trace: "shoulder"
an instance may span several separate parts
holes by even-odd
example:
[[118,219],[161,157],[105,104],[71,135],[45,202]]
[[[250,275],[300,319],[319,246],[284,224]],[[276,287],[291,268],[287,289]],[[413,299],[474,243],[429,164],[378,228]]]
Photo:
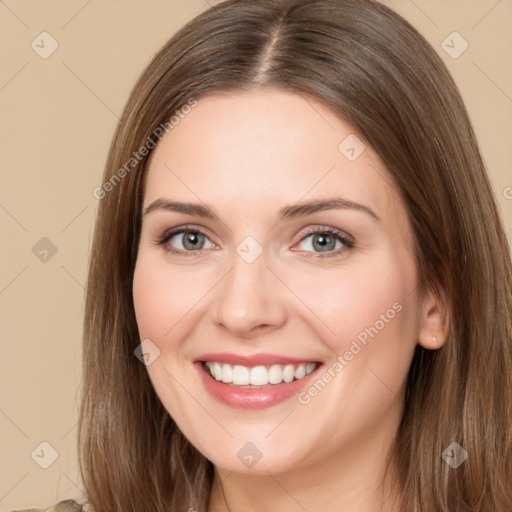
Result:
[[65,500],[58,503],[46,509],[34,509],[16,510],[11,511],[13,512],[83,512],[83,507],[73,500]]

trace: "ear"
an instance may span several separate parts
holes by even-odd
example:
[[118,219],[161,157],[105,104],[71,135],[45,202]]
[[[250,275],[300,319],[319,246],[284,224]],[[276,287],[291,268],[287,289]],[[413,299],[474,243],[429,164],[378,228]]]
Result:
[[424,349],[435,350],[441,348],[444,344],[448,336],[450,320],[446,295],[444,290],[440,289],[426,291],[424,295],[420,310],[420,317],[418,337],[418,342]]

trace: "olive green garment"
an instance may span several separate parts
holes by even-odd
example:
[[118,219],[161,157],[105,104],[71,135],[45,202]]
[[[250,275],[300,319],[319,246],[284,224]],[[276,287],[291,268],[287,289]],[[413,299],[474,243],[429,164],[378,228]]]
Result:
[[66,501],[61,501],[53,506],[49,508],[45,509],[35,509],[15,510],[11,512],[83,512],[82,506],[72,500],[64,500]]

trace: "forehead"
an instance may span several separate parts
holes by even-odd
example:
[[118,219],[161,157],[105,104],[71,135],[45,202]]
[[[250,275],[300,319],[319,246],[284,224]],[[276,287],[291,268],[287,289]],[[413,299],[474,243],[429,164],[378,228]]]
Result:
[[297,94],[273,90],[261,90],[247,93],[209,96],[199,99],[194,107],[183,112],[178,122],[162,139],[153,152],[147,172],[145,205],[161,196],[193,201],[201,200],[215,205],[220,211],[223,207],[232,214],[247,214],[249,204],[252,212],[264,213],[298,201],[340,195],[350,200],[371,204],[373,209],[383,211],[398,198],[386,170],[376,153],[362,139],[349,124],[314,99]]

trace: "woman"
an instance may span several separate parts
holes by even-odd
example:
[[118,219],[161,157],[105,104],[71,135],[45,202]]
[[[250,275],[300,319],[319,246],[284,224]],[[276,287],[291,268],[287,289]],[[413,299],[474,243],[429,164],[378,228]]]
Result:
[[447,70],[428,43],[402,18],[374,0],[240,0],[221,3],[191,21],[155,56],[133,90],[112,143],[102,186],[94,192],[100,203],[90,263],[84,333],[83,393],[79,433],[80,465],[90,511],[251,511],[255,510],[418,511],[512,511],[511,403],[512,271],[505,234],[464,104]]

